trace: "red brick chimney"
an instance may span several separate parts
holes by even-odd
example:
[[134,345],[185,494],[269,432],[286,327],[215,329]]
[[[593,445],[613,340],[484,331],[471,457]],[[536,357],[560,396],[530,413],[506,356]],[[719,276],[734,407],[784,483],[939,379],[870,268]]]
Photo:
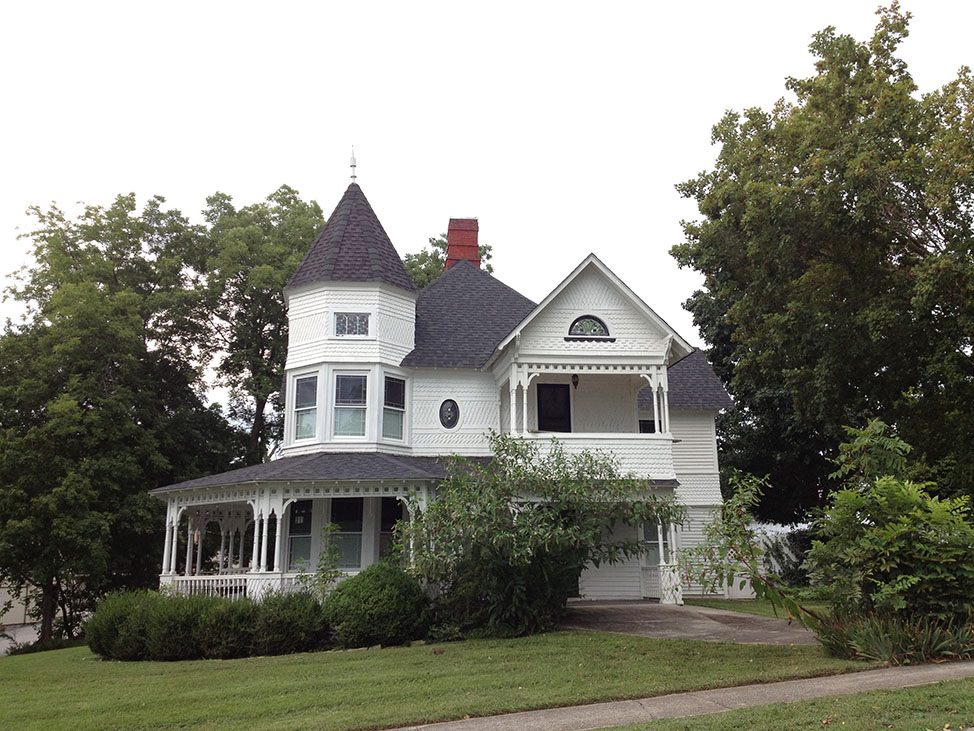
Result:
[[479,224],[477,219],[471,218],[458,219],[450,218],[447,235],[447,254],[445,269],[449,269],[454,263],[463,260],[471,261],[479,269],[481,262],[479,254],[478,239]]

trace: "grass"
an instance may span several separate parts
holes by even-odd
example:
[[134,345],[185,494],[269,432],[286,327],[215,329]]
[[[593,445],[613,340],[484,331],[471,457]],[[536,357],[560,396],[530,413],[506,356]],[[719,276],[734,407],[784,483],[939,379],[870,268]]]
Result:
[[0,659],[0,683],[6,701],[0,704],[0,728],[155,728],[181,726],[209,728],[376,728],[515,711],[863,670],[874,666],[827,657],[822,647],[718,644],[685,640],[658,640],[601,633],[561,632],[520,639],[474,641],[368,651],[313,653],[269,658],[171,663],[123,663],[102,661],[84,647]]
[[666,720],[620,727],[628,730],[669,731],[706,729],[710,731],[735,731],[739,729],[759,728],[763,731],[779,731],[808,728],[840,728],[844,731],[874,731],[878,729],[962,729],[974,726],[974,679],[968,678],[921,687],[876,691],[790,703],[780,703],[703,716]]
[[[737,600],[696,598],[685,598],[684,602],[688,605],[713,608],[768,617],[775,617],[787,619],[787,615],[780,612],[776,616],[772,604],[766,599]],[[816,601],[800,602],[803,606],[820,615],[828,612],[829,606],[826,602]]]

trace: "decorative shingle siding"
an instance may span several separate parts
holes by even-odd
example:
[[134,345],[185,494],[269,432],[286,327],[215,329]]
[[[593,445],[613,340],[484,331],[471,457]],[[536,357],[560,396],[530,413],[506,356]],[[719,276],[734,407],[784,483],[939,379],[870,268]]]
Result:
[[[374,362],[397,366],[413,346],[415,321],[415,306],[412,296],[398,289],[376,287],[354,290],[344,286],[323,286],[294,293],[290,296],[288,309],[289,335],[287,369],[299,368],[323,362]],[[367,339],[334,337],[335,312],[368,312],[375,319],[371,324],[374,336]]]
[[[525,328],[521,336],[520,354],[528,358],[533,353],[568,353],[609,355],[656,353],[662,359],[666,334],[652,323],[638,310],[630,299],[621,293],[593,266],[581,273],[539,313]],[[591,341],[566,341],[572,321],[583,315],[592,315],[602,320],[609,329],[609,335],[614,341],[599,340]]]
[[[499,427],[498,390],[490,374],[468,369],[459,370],[417,369],[412,379],[412,439],[413,453],[419,455],[432,455],[456,453],[466,455],[488,455],[487,436],[489,430],[497,431]],[[445,429],[439,421],[439,408],[444,399],[453,399],[458,404],[460,415],[459,423],[452,429]]]

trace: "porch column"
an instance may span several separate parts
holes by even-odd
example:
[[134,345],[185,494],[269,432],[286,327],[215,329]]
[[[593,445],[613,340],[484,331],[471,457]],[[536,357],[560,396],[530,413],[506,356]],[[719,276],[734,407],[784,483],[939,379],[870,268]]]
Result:
[[252,557],[249,569],[252,572],[258,570],[260,538],[260,530],[262,522],[262,516],[260,516],[255,512],[254,522],[253,543]]
[[170,550],[168,558],[168,573],[173,574],[175,573],[176,568],[178,545],[178,534],[179,514],[177,510],[176,516],[173,520],[170,526],[171,536],[170,542],[171,540]]
[[187,514],[187,540],[186,557],[184,571],[184,575],[187,577],[191,575],[192,567],[192,549],[193,527],[193,521],[191,516]]
[[528,431],[528,394],[530,382],[530,376],[526,377],[521,385],[522,391],[522,434],[526,435]]
[[509,382],[510,396],[510,432],[512,436],[517,432],[516,412],[517,408],[517,366],[512,363],[510,370]]
[[282,560],[283,528],[283,510],[279,509],[275,514],[276,519],[275,549],[274,554],[274,572],[281,572]]
[[269,513],[266,517],[262,515],[261,520],[261,539],[260,546],[259,571],[264,572],[266,571],[267,562],[268,540],[268,531],[270,516]]
[[220,558],[219,560],[218,573],[220,574],[224,573],[224,569],[226,562],[226,539],[228,531],[223,527],[222,523],[220,524],[221,530],[221,543],[219,553]]
[[164,544],[164,549],[162,565],[162,573],[166,574],[170,573],[171,567],[172,540],[173,536],[173,528],[171,519],[167,516],[166,528]]
[[206,524],[205,518],[201,523],[201,529],[198,529],[197,545],[195,569],[195,573],[197,576],[201,574],[201,564],[204,540],[207,522]]

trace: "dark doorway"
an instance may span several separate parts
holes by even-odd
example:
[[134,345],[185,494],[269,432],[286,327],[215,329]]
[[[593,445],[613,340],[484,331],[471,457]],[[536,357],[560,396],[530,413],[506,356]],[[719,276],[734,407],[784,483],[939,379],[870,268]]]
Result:
[[537,384],[538,412],[538,430],[554,432],[572,432],[571,421],[570,390],[568,384]]

